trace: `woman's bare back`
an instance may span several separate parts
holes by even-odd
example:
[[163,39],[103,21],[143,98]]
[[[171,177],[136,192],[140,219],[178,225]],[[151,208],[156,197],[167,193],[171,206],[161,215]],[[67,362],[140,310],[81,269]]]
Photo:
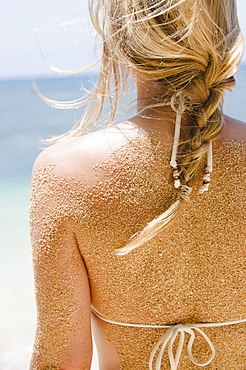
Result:
[[[178,192],[173,187],[169,163],[171,150],[168,140],[150,127],[146,130],[139,125],[127,123],[82,137],[67,140],[45,150],[37,160],[34,169],[31,216],[38,303],[39,323],[34,360],[44,364],[59,364],[61,369],[89,369],[91,354],[90,309],[91,305],[105,317],[119,322],[145,324],[162,324],[217,322],[237,320],[246,318],[245,285],[245,202],[246,130],[244,124],[227,117],[224,129],[214,144],[214,168],[209,192],[201,195],[197,192],[201,184],[203,167],[197,175],[190,200],[180,214],[160,233],[150,241],[125,256],[116,256],[115,250],[126,245],[130,237],[167,208],[175,201]],[[92,315],[100,362],[100,370],[147,370],[149,356],[154,345],[163,334],[163,329],[130,328],[106,323]],[[209,368],[244,369],[246,348],[245,340],[246,323],[220,328],[205,328],[216,349],[216,356]],[[194,355],[201,363],[211,354],[206,342],[198,335],[194,347]],[[196,369],[183,350],[179,369]],[[169,364],[166,352],[163,359],[163,368],[167,369]]]

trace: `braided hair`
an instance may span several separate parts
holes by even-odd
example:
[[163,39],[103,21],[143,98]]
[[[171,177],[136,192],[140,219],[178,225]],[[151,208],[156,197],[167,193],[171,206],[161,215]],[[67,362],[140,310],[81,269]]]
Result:
[[179,147],[177,155],[178,170],[181,184],[180,198],[169,209],[145,226],[143,230],[132,237],[128,245],[121,249],[119,253],[123,254],[149,240],[173,218],[181,208],[184,201],[188,198],[196,172],[207,151],[209,144],[220,132],[223,126],[222,104],[225,90],[231,90],[235,84],[234,75],[240,64],[243,48],[243,39],[238,22],[236,0],[89,0],[89,8],[93,24],[102,40],[102,57],[99,78],[91,96],[76,100],[71,104],[47,102],[59,108],[77,107],[86,104],[86,110],[78,125],[67,133],[55,139],[57,141],[69,136],[78,136],[84,133],[99,121],[105,101],[105,97],[110,96],[111,108],[111,121],[113,121],[120,98],[127,84],[127,77],[130,71],[136,72],[144,81],[151,81],[167,92],[164,97],[160,94],[158,104],[166,105],[168,101],[174,100],[177,106],[183,106],[183,110],[188,114],[191,127],[188,139]]
[[126,253],[149,240],[154,236],[178,213],[189,196],[194,177],[200,164],[208,150],[209,143],[218,136],[223,126],[222,106],[225,90],[231,90],[235,84],[234,74],[238,67],[241,57],[243,42],[238,22],[236,4],[235,0],[222,0],[218,2],[211,0],[136,0],[128,1],[117,0],[108,4],[104,3],[105,8],[101,31],[104,41],[105,55],[112,54],[105,64],[112,63],[116,84],[119,78],[117,68],[124,66],[134,70],[146,80],[154,81],[169,92],[163,100],[163,106],[167,103],[167,99],[176,100],[176,105],[183,106],[183,110],[188,113],[191,127],[189,137],[179,148],[177,159],[179,176],[182,185],[179,199],[162,214],[147,224],[144,229],[134,235],[130,240],[127,246],[119,250],[118,254]]

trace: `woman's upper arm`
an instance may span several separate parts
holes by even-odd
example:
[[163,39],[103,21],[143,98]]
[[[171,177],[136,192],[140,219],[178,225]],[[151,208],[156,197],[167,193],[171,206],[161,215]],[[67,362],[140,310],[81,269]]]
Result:
[[69,196],[66,192],[66,187],[61,185],[56,176],[50,176],[51,166],[44,166],[40,169],[34,169],[34,173],[32,189],[30,219],[36,294],[37,314],[37,324],[36,335],[31,365],[31,370],[60,369],[69,370],[90,369],[92,350],[90,313],[90,291],[86,267],[77,245],[75,234],[75,224],[69,210]]

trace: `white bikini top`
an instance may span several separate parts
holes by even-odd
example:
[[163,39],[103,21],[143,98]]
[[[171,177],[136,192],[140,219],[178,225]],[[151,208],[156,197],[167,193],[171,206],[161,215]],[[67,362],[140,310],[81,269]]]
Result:
[[[182,324],[170,325],[150,325],[126,323],[119,322],[109,319],[105,317],[101,314],[93,307],[91,307],[92,312],[99,318],[104,321],[108,323],[123,326],[129,327],[150,328],[169,329],[158,341],[154,346],[149,358],[149,370],[154,370],[153,366],[153,362],[155,355],[159,352],[157,359],[156,358],[155,370],[161,370],[161,363],[163,354],[166,347],[168,347],[168,354],[171,370],[177,370],[181,354],[183,349],[185,334],[189,334],[190,336],[187,346],[187,352],[190,360],[196,365],[200,367],[203,367],[210,364],[213,360],[216,352],[213,344],[209,338],[204,332],[201,328],[212,327],[218,327],[238,324],[242,323],[246,323],[246,319],[231,321],[215,323]],[[203,337],[207,343],[210,348],[212,353],[210,357],[204,362],[198,362],[194,357],[192,353],[192,349],[195,339],[196,331],[200,333]],[[180,333],[177,349],[176,353],[174,355],[173,345],[176,340],[179,333]]]

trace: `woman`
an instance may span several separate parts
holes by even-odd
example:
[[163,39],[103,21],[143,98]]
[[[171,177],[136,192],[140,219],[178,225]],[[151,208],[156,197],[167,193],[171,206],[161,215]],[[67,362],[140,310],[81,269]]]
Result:
[[[91,317],[99,356],[100,370],[193,369],[206,365],[208,369],[246,369],[246,326],[245,229],[246,209],[243,197],[245,190],[245,170],[246,128],[244,123],[223,115],[222,106],[224,91],[233,87],[235,81],[233,76],[239,65],[243,43],[236,14],[236,1],[232,0],[94,0],[90,0],[90,8],[93,22],[103,41],[102,63],[98,83],[92,97],[87,99],[87,110],[79,126],[60,138],[59,142],[45,150],[34,164],[31,206],[31,231],[33,247],[38,319],[31,369],[90,369],[92,352]],[[111,106],[112,120],[128,74],[132,75],[138,89],[137,115],[120,124],[82,136],[86,125],[97,124],[106,97],[110,95],[111,77],[114,78],[114,99]],[[73,105],[81,105],[85,101],[78,101]]]

